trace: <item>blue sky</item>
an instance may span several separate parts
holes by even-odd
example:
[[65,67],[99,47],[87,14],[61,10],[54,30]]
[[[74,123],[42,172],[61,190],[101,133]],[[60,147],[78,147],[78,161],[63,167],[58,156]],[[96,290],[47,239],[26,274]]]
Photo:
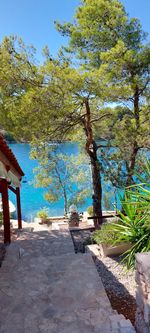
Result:
[[[79,0],[10,0],[1,0],[0,7],[0,40],[2,40],[4,36],[12,34],[16,34],[22,37],[26,44],[33,44],[37,49],[37,56],[40,61],[41,57],[41,51],[44,45],[48,45],[52,54],[56,54],[57,51],[63,42],[63,39],[56,31],[53,24],[54,20],[67,21],[71,21],[75,8],[80,2]],[[126,9],[130,16],[138,17],[140,19],[143,26],[144,30],[150,33],[149,15],[150,11],[150,0],[122,0],[123,4],[125,5]]]

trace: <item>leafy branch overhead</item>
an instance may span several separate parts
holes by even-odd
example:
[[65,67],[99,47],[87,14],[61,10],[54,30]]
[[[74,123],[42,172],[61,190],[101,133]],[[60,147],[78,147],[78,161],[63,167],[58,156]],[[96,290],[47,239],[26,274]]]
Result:
[[18,138],[27,140],[37,147],[39,143],[47,143],[54,140],[67,140],[82,141],[91,166],[92,182],[93,193],[96,199],[93,203],[94,215],[102,216],[102,176],[108,177],[115,186],[129,185],[133,183],[135,168],[143,150],[150,148],[150,139],[149,124],[150,120],[149,105],[149,67],[150,49],[145,39],[146,35],[143,31],[139,21],[134,18],[129,18],[121,2],[117,0],[84,0],[76,10],[73,23],[56,23],[56,27],[61,34],[68,37],[68,45],[61,48],[56,58],[51,57],[47,46],[45,50],[45,62],[39,66],[35,60],[35,48],[27,48],[21,40],[14,37],[6,37],[0,46],[0,118],[1,126]]

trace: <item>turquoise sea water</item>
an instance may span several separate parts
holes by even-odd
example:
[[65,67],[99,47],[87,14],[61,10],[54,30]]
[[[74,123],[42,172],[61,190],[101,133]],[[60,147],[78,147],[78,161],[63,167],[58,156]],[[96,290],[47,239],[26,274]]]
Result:
[[[35,215],[37,211],[44,207],[48,207],[50,216],[56,216],[63,215],[64,211],[63,206],[63,199],[61,199],[55,203],[49,203],[45,201],[43,195],[45,191],[43,188],[35,188],[33,184],[31,184],[34,178],[33,170],[38,164],[36,160],[31,160],[29,156],[30,154],[30,146],[27,144],[23,144],[11,143],[9,145],[16,157],[19,163],[25,174],[24,179],[28,182],[22,183],[21,194],[21,199],[22,211],[23,219],[29,221],[29,222],[33,220]],[[73,154],[78,155],[78,144],[72,143],[65,143],[61,145],[61,150],[69,154]],[[88,197],[84,206],[78,207],[78,211],[85,211],[88,206],[92,204],[92,199]],[[15,199],[15,195],[9,191],[9,197],[12,202],[16,205]],[[103,184],[103,191],[107,191],[108,189],[106,184]],[[105,209],[104,205],[102,209]],[[114,201],[114,198],[111,199]]]

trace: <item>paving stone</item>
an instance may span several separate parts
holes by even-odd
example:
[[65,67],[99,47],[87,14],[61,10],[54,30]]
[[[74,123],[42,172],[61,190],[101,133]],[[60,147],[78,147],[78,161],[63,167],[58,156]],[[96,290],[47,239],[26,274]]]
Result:
[[[9,247],[0,272],[0,294],[1,298],[0,311],[0,319],[1,324],[0,333],[100,333],[123,333],[124,326],[119,326],[119,320],[126,322],[123,316],[120,316],[113,311],[90,254],[75,254],[69,230],[53,230],[49,231],[47,228],[39,227],[31,231],[22,232],[18,240]],[[131,328],[127,321],[127,330]]]

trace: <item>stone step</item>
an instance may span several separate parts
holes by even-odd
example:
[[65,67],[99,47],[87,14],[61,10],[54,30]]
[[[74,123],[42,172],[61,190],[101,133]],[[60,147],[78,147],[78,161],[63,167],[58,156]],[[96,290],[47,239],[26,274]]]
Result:
[[130,322],[121,315],[118,315],[112,308],[96,269],[95,265],[90,254],[75,254],[71,237],[68,230],[49,230],[42,228],[39,230],[35,230],[32,233],[27,231],[20,236],[18,241],[15,242],[8,247],[7,255],[0,271],[0,297],[1,301],[0,308],[0,332],[3,333],[104,333],[131,333],[135,332]]
[[38,256],[23,256],[17,262],[15,267],[8,269],[4,266],[1,271],[0,282],[1,287],[0,296],[3,300],[0,312],[0,318],[2,323],[0,332],[5,333],[19,333],[23,332],[42,333],[92,333],[90,332],[101,333],[109,332],[118,333],[129,333],[134,332],[132,325],[121,316],[115,313],[112,309],[109,301],[90,254],[70,254],[72,253],[59,256],[43,256],[42,254]]
[[9,265],[13,266],[21,257],[30,256],[36,257],[40,255],[47,256],[52,256],[56,255],[57,256],[70,253],[74,253],[74,248],[70,234],[69,230],[58,230],[48,231],[47,229],[43,229],[39,231],[28,232],[26,231],[20,233],[19,239],[13,243],[12,242],[8,248],[7,246],[7,251],[5,260],[4,265]]

